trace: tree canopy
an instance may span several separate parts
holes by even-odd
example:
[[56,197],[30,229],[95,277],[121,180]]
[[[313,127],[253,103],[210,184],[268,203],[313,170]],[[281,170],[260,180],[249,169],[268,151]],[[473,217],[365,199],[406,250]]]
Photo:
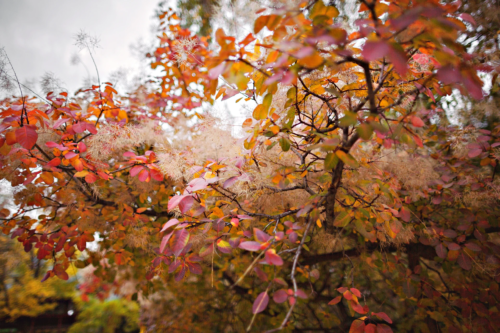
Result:
[[[470,39],[479,30],[471,13],[458,2],[391,0],[383,1],[335,2],[301,1],[274,2],[257,10],[251,32],[244,37],[227,35],[221,27],[207,37],[195,34],[171,8],[161,12],[157,44],[147,55],[156,77],[121,95],[110,82],[98,82],[73,94],[54,92],[38,97],[19,84],[7,55],[2,54],[2,85],[18,87],[18,91],[0,102],[0,177],[14,188],[15,209],[1,209],[1,230],[51,265],[43,280],[68,279],[68,269],[94,266],[92,282],[79,286],[83,296],[113,292],[142,302],[141,323],[154,330],[239,332],[243,331],[456,332],[495,332],[499,330],[499,194],[500,124],[471,121],[454,124],[449,115],[459,109],[449,100],[459,98],[463,108],[493,101],[498,91],[498,67],[489,51]],[[208,111],[220,98],[247,118],[235,128]],[[77,41],[92,54],[93,40],[81,34]],[[491,81],[489,91],[483,90],[483,80]]]

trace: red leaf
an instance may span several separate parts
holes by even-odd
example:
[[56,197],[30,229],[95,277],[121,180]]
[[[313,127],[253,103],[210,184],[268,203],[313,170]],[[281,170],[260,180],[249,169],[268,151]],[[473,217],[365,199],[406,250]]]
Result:
[[281,289],[276,292],[275,292],[273,296],[273,300],[277,303],[281,303],[285,302],[288,298],[288,295],[286,291],[287,290]]
[[478,245],[474,243],[470,242],[469,242],[465,244],[466,247],[473,251],[478,252],[482,251],[481,247]]
[[357,319],[355,320],[354,320],[350,328],[349,333],[364,333],[365,327],[365,322],[362,320]]
[[254,302],[253,304],[252,311],[255,314],[259,313],[265,310],[267,306],[269,301],[269,297],[267,293],[267,291],[265,291],[258,295],[258,296]]
[[253,241],[248,241],[246,242],[242,242],[239,246],[239,248],[249,251],[258,251],[260,248],[260,243]]
[[399,218],[400,216],[402,220],[406,222],[410,222],[411,218],[411,214],[409,209],[405,207],[402,207],[399,213]]
[[355,288],[350,288],[350,290],[352,293],[353,294],[357,297],[360,298],[362,296],[359,290]]
[[412,117],[411,121],[413,126],[416,127],[423,127],[425,125],[423,121],[418,117],[414,116],[415,117]]
[[392,329],[387,325],[385,324],[378,324],[377,327],[377,333],[393,333]]
[[342,296],[338,296],[336,297],[327,304],[329,305],[334,305],[340,302],[342,298]]
[[376,328],[377,327],[373,324],[370,324],[366,325],[365,329],[365,333],[377,333]]
[[447,255],[447,249],[443,246],[442,242],[435,247],[436,251],[437,254],[439,258],[445,259]]
[[84,142],[79,142],[77,146],[80,153],[88,151],[87,150],[87,148]]
[[448,245],[448,249],[451,250],[457,251],[461,249],[461,248],[458,244],[454,243],[449,243]]
[[80,237],[77,242],[77,246],[79,250],[80,251],[84,251],[86,248],[86,238],[84,235]]
[[16,139],[19,144],[26,149],[31,150],[36,143],[38,136],[36,132],[36,127],[31,125],[26,125],[16,130],[15,133]]
[[472,262],[468,255],[466,254],[462,251],[460,251],[457,261],[461,268],[465,270],[471,270],[472,268]]
[[164,180],[164,178],[163,174],[159,171],[155,169],[150,169],[150,173],[153,179],[157,180],[155,181],[160,181],[160,182]]
[[372,312],[372,315],[374,315],[382,319],[388,323],[391,324],[393,323],[391,319],[388,316],[388,315],[383,312],[375,313]]
[[354,302],[356,301],[350,301],[352,309],[358,313],[361,314],[366,314],[368,311],[368,307],[366,305],[364,306],[359,305],[361,304]]

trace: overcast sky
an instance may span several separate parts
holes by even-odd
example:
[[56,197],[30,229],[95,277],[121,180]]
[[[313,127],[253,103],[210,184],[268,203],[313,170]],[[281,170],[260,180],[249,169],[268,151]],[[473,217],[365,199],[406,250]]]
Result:
[[0,46],[5,48],[21,82],[32,80],[38,82],[45,72],[51,72],[63,82],[66,88],[73,92],[80,87],[87,74],[83,65],[72,65],[72,58],[77,52],[90,71],[95,76],[92,63],[86,52],[80,51],[75,45],[75,35],[82,30],[86,31],[89,35],[99,37],[101,47],[95,51],[95,57],[102,79],[107,80],[112,72],[121,68],[128,69],[135,69],[139,67],[139,60],[131,51],[130,46],[140,40],[147,41],[154,37],[151,27],[154,23],[154,10],[159,0],[0,0]]

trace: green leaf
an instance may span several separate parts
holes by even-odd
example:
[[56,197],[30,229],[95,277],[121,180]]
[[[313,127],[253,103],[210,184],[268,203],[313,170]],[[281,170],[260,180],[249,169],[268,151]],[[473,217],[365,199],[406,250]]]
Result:
[[286,151],[290,150],[290,142],[287,138],[283,137],[281,139],[280,137],[279,143],[282,149],[282,150],[286,152]]
[[271,142],[273,143],[267,147],[266,150],[269,150],[273,148],[278,142],[279,141],[273,141],[275,142]]
[[357,127],[356,130],[360,137],[365,140],[369,140],[373,133],[373,129],[371,125],[366,123],[364,123]]
[[338,150],[337,152],[336,150],[336,155],[348,166],[352,168],[358,168],[359,166],[358,162],[356,160],[353,156],[348,153],[343,152],[345,151]]
[[329,170],[334,169],[337,165],[339,160],[335,153],[328,153],[325,158],[324,164],[324,168],[325,170]]
[[346,112],[344,117],[341,118],[339,122],[341,126],[345,127],[349,126],[354,125],[357,123],[357,117],[356,113],[348,112]]

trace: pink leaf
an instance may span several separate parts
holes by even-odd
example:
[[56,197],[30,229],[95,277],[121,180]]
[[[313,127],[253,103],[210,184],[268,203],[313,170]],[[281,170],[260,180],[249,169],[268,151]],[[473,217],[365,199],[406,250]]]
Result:
[[190,236],[189,232],[185,229],[180,229],[182,230],[177,231],[175,244],[173,250],[175,255],[178,256],[182,251],[187,244],[189,240]]
[[170,220],[166,223],[163,226],[163,227],[160,232],[164,232],[165,231],[169,228],[178,224],[180,222],[176,219],[172,219]]
[[282,303],[284,302],[288,299],[288,295],[286,291],[287,290],[281,289],[274,293],[273,298],[274,302],[278,303]]
[[466,13],[463,13],[458,16],[462,19],[462,20],[469,23],[473,25],[476,25],[476,21],[474,19],[471,15]]
[[218,78],[223,72],[225,68],[225,64],[223,61],[222,63],[215,67],[209,70],[208,75],[208,77],[212,80],[214,80]]
[[163,252],[166,246],[174,231],[171,232],[163,237],[160,246],[160,253],[164,253]]
[[473,149],[468,152],[469,159],[470,158],[474,158],[478,156],[482,153],[482,149]]
[[173,209],[179,205],[179,203],[188,195],[176,195],[171,198],[170,199],[168,203],[168,209],[169,211]]
[[277,254],[276,253],[274,249],[269,249],[271,250],[266,251],[265,256],[266,262],[271,265],[281,266],[283,265],[283,261],[281,257]]
[[314,49],[311,47],[302,47],[296,52],[292,55],[296,58],[301,59],[310,55],[314,53]]
[[194,179],[188,183],[188,185],[186,189],[187,190],[190,192],[193,192],[207,188],[208,184],[208,183],[205,179],[201,178],[196,178]]
[[362,55],[366,60],[371,61],[379,59],[383,57],[387,56],[390,50],[390,46],[384,41],[378,41],[376,42],[366,42],[363,49],[362,54]]
[[150,176],[149,169],[148,171],[145,167],[139,174],[138,179],[142,182],[149,182],[150,178]]
[[224,182],[223,187],[223,188],[227,188],[231,186],[238,180],[239,176],[235,176],[230,178],[229,178]]
[[233,89],[227,89],[225,93],[223,99],[222,97],[222,101],[226,100],[234,96],[239,93],[239,90]]
[[85,123],[80,121],[72,126],[72,130],[76,133],[81,133],[85,131]]
[[60,126],[70,120],[69,118],[61,118],[57,120],[52,127],[54,129],[58,128]]
[[79,155],[75,153],[70,151],[71,152],[69,152],[64,155],[65,159],[69,159],[68,160],[76,156],[77,156]]
[[259,229],[255,228],[254,229],[254,233],[258,241],[263,243],[268,241],[273,237],[271,236]]
[[306,293],[302,290],[301,289],[297,289],[297,296],[303,299],[307,299],[308,297]]
[[393,64],[397,72],[401,75],[405,75],[408,69],[407,62],[407,58],[405,53],[401,50],[399,50],[393,47],[390,47],[389,52],[389,58]]
[[267,293],[267,291],[260,293],[256,299],[253,304],[252,311],[255,314],[259,313],[265,310],[267,306],[269,301],[269,297]]
[[257,242],[253,241],[249,241],[245,242],[242,242],[239,246],[239,248],[249,251],[258,251],[260,248],[261,244]]
[[129,175],[133,177],[135,176],[141,172],[142,171],[144,167],[141,165],[137,165],[133,167],[132,167],[129,173],[131,174]]
[[86,130],[93,134],[97,134],[97,131],[95,125],[90,123],[85,123],[85,126]]
[[186,213],[192,206],[194,203],[194,198],[191,196],[187,196],[179,203],[179,207],[182,213]]

